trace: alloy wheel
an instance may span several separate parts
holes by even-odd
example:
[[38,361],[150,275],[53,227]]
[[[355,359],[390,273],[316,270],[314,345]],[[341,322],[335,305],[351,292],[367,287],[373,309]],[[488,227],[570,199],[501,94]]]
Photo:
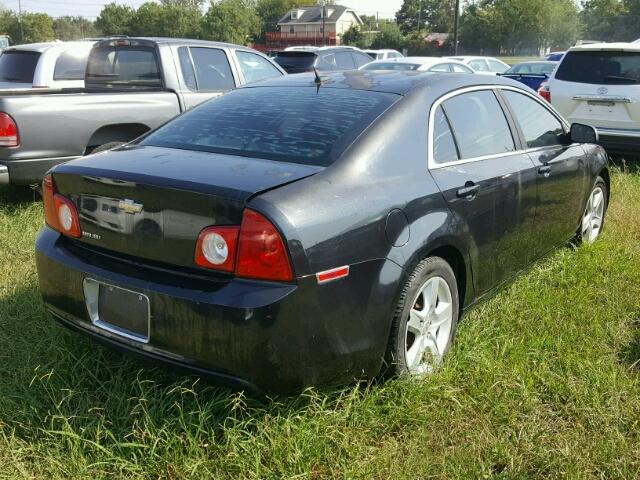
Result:
[[583,241],[589,244],[593,243],[599,235],[601,230],[604,217],[605,202],[604,191],[599,185],[595,187],[590,196],[583,216],[581,230]]
[[431,372],[433,368],[441,363],[449,342],[453,320],[453,306],[451,289],[444,278],[436,276],[428,279],[420,289],[413,302],[410,312],[406,330],[405,357],[407,368],[410,374],[418,375]]

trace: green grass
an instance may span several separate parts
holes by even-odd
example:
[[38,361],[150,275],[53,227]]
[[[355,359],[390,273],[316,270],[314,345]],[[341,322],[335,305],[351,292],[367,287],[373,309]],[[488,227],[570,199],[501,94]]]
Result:
[[461,324],[457,341],[446,364],[435,375],[419,380],[398,379],[382,385],[358,386],[330,392],[308,391],[299,396],[261,402],[208,385],[196,378],[173,377],[161,369],[150,369],[60,327],[46,316],[39,300],[33,253],[34,235],[43,222],[41,204],[32,202],[30,193],[16,194],[0,189],[0,477],[77,478],[380,478],[488,478],[511,479],[550,478],[640,478],[640,215],[640,173],[614,174],[613,193],[605,233],[595,245],[578,248],[566,246],[547,258],[492,299],[469,313]]

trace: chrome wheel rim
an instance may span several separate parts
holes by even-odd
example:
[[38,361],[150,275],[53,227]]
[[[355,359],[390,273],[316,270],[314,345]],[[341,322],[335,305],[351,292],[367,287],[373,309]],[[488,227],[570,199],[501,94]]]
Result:
[[605,203],[604,192],[601,187],[597,186],[592,192],[588,200],[584,215],[583,215],[581,231],[583,241],[589,244],[593,243],[596,240],[600,233],[604,216],[604,209]]
[[440,364],[448,345],[453,321],[453,309],[451,289],[444,278],[438,276],[428,279],[422,286],[413,300],[412,306],[406,326],[405,339],[405,360],[407,368],[410,374],[417,375],[428,373],[436,366]]

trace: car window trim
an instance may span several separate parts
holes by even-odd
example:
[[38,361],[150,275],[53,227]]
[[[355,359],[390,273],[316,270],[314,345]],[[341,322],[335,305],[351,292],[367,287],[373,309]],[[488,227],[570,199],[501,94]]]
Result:
[[[463,164],[498,158],[530,153],[538,150],[552,148],[558,148],[558,145],[553,146],[530,148],[522,148],[523,140],[518,121],[516,123],[518,142],[520,148],[514,151],[476,157],[438,164],[434,159],[434,121],[436,108],[447,100],[456,96],[475,91],[492,90],[498,99],[500,90],[511,90],[528,96],[539,103],[551,113],[560,121],[564,128],[566,133],[570,127],[567,123],[555,110],[552,106],[541,103],[545,100],[536,98],[535,95],[516,87],[501,85],[496,85],[486,84],[467,87],[449,92],[441,96],[432,103],[429,114],[427,160],[427,166],[429,170],[439,169]],[[509,114],[505,113],[505,117],[508,123],[510,122]]]
[[[198,89],[196,93],[224,93],[236,89],[240,85],[234,67],[235,64],[226,48],[215,46],[191,45],[187,45],[194,70],[196,83]],[[198,71],[192,55],[192,48],[198,48],[212,50],[217,50],[223,53],[229,66],[234,85],[233,87],[227,90],[221,89],[216,89],[208,90],[200,89],[200,83],[198,79]]]

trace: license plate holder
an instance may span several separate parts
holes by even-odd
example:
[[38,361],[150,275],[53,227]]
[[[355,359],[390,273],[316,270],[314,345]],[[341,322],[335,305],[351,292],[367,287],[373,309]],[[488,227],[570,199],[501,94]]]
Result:
[[109,284],[85,277],[83,284],[86,304],[92,323],[96,326],[111,333],[133,340],[148,344],[150,332],[150,300],[145,294]]

